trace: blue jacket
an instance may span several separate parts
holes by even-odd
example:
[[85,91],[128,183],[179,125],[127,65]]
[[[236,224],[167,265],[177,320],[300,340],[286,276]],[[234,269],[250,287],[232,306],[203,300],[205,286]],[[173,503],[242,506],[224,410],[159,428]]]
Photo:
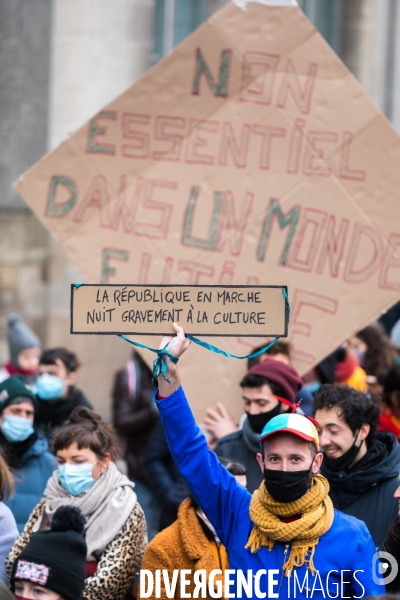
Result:
[[[271,552],[264,546],[254,555],[245,546],[253,527],[249,514],[251,496],[220,463],[215,453],[208,449],[206,440],[195,422],[182,388],[181,387],[170,396],[157,402],[172,454],[193,496],[213,525],[227,550],[230,569],[242,571],[246,578],[248,569],[252,570],[253,582],[259,581],[261,594],[266,593],[265,597],[286,599],[291,598],[318,598],[362,597],[385,594],[385,587],[373,581],[372,572],[374,561],[375,548],[365,524],[357,519],[335,510],[334,521],[329,531],[321,537],[315,551],[314,564],[319,574],[312,576],[305,566],[295,570],[292,578],[288,579],[283,573],[282,566],[290,551],[289,545],[277,541]],[[234,582],[230,588],[231,593],[236,592],[236,572],[230,577]],[[253,586],[251,596],[247,596],[242,588],[243,597],[258,597]],[[259,580],[255,579],[258,571]],[[268,590],[268,579],[271,586]]]
[[10,498],[6,503],[12,512],[15,518],[19,532],[21,533],[33,509],[43,497],[43,494],[48,480],[57,466],[57,461],[55,457],[48,452],[48,443],[46,439],[42,434],[38,434],[38,438],[22,457],[19,469],[14,471],[15,483],[15,495]]

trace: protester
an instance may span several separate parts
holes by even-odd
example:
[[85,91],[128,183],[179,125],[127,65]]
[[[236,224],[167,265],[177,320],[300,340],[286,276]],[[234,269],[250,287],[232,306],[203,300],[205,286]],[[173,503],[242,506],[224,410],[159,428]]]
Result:
[[[206,437],[208,434],[208,444],[211,449],[215,449],[218,445],[218,441],[228,435],[235,432],[240,428],[234,421],[223,403],[219,402],[213,407],[206,408],[206,413],[203,421]],[[243,414],[242,419],[246,416]]]
[[21,320],[19,315],[13,313],[8,316],[8,325],[7,338],[9,349],[10,360],[0,370],[0,383],[12,375],[21,375],[29,385],[34,388],[38,372],[39,359],[40,353],[40,340],[32,330],[25,324]]
[[5,567],[5,560],[18,536],[18,529],[14,518],[9,508],[5,505],[4,501],[14,492],[14,479],[4,459],[0,452],[0,580],[8,585],[8,579]]
[[[142,568],[154,572],[158,569],[167,569],[171,581],[175,570],[189,569],[192,573],[198,570],[206,570],[207,578],[214,569],[219,569],[222,573],[215,579],[222,582],[225,571],[228,567],[228,560],[226,550],[209,520],[197,504],[194,498],[190,496],[184,500],[179,509],[178,518],[172,525],[159,534],[149,543],[143,558]],[[221,464],[243,485],[246,475],[245,466],[221,457]],[[181,576],[178,576],[175,593],[168,595],[164,584],[162,583],[159,597],[165,600],[172,597],[177,599],[181,598],[180,589]],[[193,581],[185,590],[193,597],[194,587]],[[149,598],[156,600],[155,587]]]
[[[247,360],[247,366],[248,370],[261,362],[266,358],[269,358],[280,361],[288,365],[291,365],[291,359],[292,345],[287,340],[279,339],[263,354]],[[307,385],[303,385],[297,393],[295,399],[295,403],[300,402],[302,411],[307,414],[312,415],[313,413],[313,396],[308,389]],[[260,350],[261,350],[263,346],[260,346],[253,349],[251,353],[255,353]]]
[[69,420],[54,436],[54,447],[59,467],[49,481],[41,501],[34,510],[23,532],[10,553],[9,562],[13,562],[26,546],[35,532],[46,530],[57,508],[62,505],[70,505],[79,507],[88,521],[85,534],[87,546],[85,591],[83,597],[89,600],[123,600],[125,594],[131,586],[137,569],[140,565],[147,540],[145,519],[133,488],[133,483],[118,471],[114,462],[116,455],[116,437],[113,428],[102,421],[98,414],[84,407],[76,407]]
[[39,375],[37,382],[38,409],[35,422],[39,430],[52,442],[53,431],[67,421],[74,409],[78,406],[82,406],[92,409],[92,405],[81,390],[76,387],[77,374],[80,364],[75,354],[63,347],[47,350],[40,356]]
[[393,494],[398,485],[398,477],[400,470],[400,447],[392,434],[377,431],[379,420],[380,410],[370,394],[363,394],[345,385],[328,384],[321,387],[314,400],[321,446],[324,452],[324,459],[320,472],[328,479],[330,486],[330,495],[335,508],[364,521],[368,528],[376,545],[380,545],[383,541],[390,524],[396,516],[398,507]]
[[[400,566],[400,484],[394,493],[394,497],[397,502],[398,515],[390,526],[386,537],[382,545],[381,550],[392,555]],[[386,584],[386,590],[395,593],[400,593],[400,572],[398,571],[392,582]],[[385,576],[391,574],[391,569],[385,572]],[[388,561],[385,562],[389,565]]]
[[399,364],[400,362],[400,320],[398,320],[395,324],[393,328],[390,333],[390,338],[396,353],[396,354],[394,358],[394,364]]
[[[391,525],[385,540],[380,550],[391,554],[399,565],[400,563],[400,517],[397,517],[395,521]],[[400,576],[399,571],[390,583],[386,583],[386,590],[400,595]],[[385,572],[385,576],[390,574],[391,569]],[[388,561],[383,558],[388,565]],[[400,596],[396,596],[394,597],[399,598]]]
[[[335,372],[337,359],[337,354],[336,351],[329,355],[302,376],[302,379],[304,383],[304,388],[314,397],[316,393],[323,384],[328,383],[334,383],[336,374]],[[313,415],[314,413],[314,407],[313,409]]]
[[[262,453],[256,455],[265,480],[252,497],[219,462],[214,453],[208,449],[206,440],[196,424],[182,389],[176,364],[165,355],[166,373],[160,376],[157,402],[171,451],[195,500],[207,516],[227,550],[233,590],[237,584],[237,568],[244,572],[274,569],[278,571],[274,585],[268,572],[272,590],[282,598],[294,597],[292,588],[296,578],[305,585],[297,591],[297,598],[307,598],[316,580],[320,579],[332,598],[339,588],[341,573],[346,570],[346,578],[342,583],[342,595],[349,597],[384,593],[384,587],[374,581],[372,576],[374,545],[365,524],[354,518],[334,510],[328,494],[329,484],[318,472],[322,461],[316,428],[307,417],[297,414],[280,414],[268,422],[261,435]],[[177,334],[174,338],[162,338],[161,349],[169,343],[167,351],[177,361],[190,345],[182,328],[174,323],[174,329]],[[267,583],[264,577],[259,584],[263,593],[267,592]],[[307,585],[308,573],[312,578]]]
[[45,437],[35,431],[34,422],[34,417],[37,406],[37,399],[29,387],[20,376],[13,376],[0,383],[0,448],[15,477],[15,493],[8,499],[7,504],[11,510],[17,523],[19,533],[22,531],[33,509],[42,497],[48,480],[57,466],[56,458],[48,451],[48,443]]
[[400,440],[400,364],[397,364],[390,369],[384,380],[383,386],[382,409],[378,428],[379,430],[393,433],[399,442]]
[[367,374],[367,381],[369,389],[374,395],[382,395],[382,388],[381,381],[388,371],[394,364],[397,353],[390,339],[385,333],[380,325],[376,323],[366,327],[350,339],[350,344],[357,354],[360,365]]
[[157,531],[161,531],[176,521],[178,514],[178,510],[182,502],[188,496],[188,490],[184,482],[183,478],[172,457],[170,452],[161,422],[158,422],[153,432],[149,442],[145,458],[145,467],[152,487],[155,500],[159,509],[159,514],[157,526]]
[[335,381],[340,384],[344,384],[360,392],[364,393],[368,392],[367,374],[362,368],[359,363],[360,357],[352,346],[347,341],[346,344],[337,350],[335,354],[336,358],[335,365]]
[[[345,344],[326,357],[311,369],[303,375],[304,386],[314,397],[322,385],[335,383],[344,383],[353,388],[362,392],[368,392],[367,376],[365,372],[360,366],[357,354],[347,341]],[[312,411],[315,412],[314,406]]]
[[387,372],[392,366],[396,353],[390,338],[386,335],[381,327],[377,324],[372,324],[359,331],[350,341],[354,349],[356,349],[360,365],[368,375],[377,377],[381,374]]
[[386,334],[390,335],[392,330],[395,325],[400,319],[400,301],[398,301],[383,314],[379,317],[378,322],[383,329]]
[[33,534],[29,542],[14,561],[8,565],[10,569],[10,581],[16,596],[16,600],[40,599],[47,600],[79,600],[85,587],[87,545],[83,537],[86,521],[82,513],[77,507],[67,506],[60,506],[52,516],[50,528]]
[[288,409],[276,396],[294,402],[297,393],[302,386],[302,380],[293,367],[280,361],[265,359],[250,369],[240,383],[242,390],[245,411],[247,416],[241,429],[219,440],[216,450],[217,455],[229,458],[245,465],[247,474],[247,488],[251,492],[258,488],[262,480],[262,474],[255,458],[259,450],[259,437],[264,426],[275,416]]
[[120,455],[126,461],[128,476],[135,484],[135,490],[146,517],[148,531],[150,539],[155,534],[157,517],[156,504],[151,488],[151,482],[144,464],[145,456],[150,437],[158,420],[158,412],[152,399],[152,373],[137,351],[133,351],[132,359],[126,363],[123,369],[116,373],[114,383],[112,395],[113,399],[113,424],[120,437]]

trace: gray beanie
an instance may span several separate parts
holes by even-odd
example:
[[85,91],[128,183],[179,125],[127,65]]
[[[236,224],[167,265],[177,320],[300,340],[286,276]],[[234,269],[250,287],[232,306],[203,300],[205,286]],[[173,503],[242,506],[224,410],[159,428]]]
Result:
[[41,344],[39,339],[33,331],[25,324],[21,320],[20,316],[14,313],[11,313],[8,318],[8,331],[7,336],[9,347],[11,364],[16,368],[18,368],[18,354],[25,349],[35,347],[40,348]]
[[392,329],[390,334],[391,340],[393,344],[397,350],[400,350],[400,320],[398,320]]

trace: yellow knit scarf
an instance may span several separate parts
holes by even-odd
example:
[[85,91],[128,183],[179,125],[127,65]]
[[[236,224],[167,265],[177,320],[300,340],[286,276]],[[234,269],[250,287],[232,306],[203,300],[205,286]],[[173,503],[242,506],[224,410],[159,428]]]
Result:
[[[301,567],[307,561],[308,567],[314,576],[315,570],[313,559],[315,549],[320,537],[329,530],[333,522],[334,512],[332,502],[329,496],[329,482],[322,476],[318,474],[313,477],[312,485],[309,491],[296,501],[285,503],[276,502],[265,488],[264,481],[253,494],[250,506],[250,517],[254,525],[246,546],[253,553],[257,552],[262,546],[267,546],[271,551],[276,541],[288,542],[292,544],[290,555],[283,567],[286,576],[289,576],[295,567]],[[302,515],[299,519],[289,523],[282,522],[280,518],[290,517],[296,515]],[[310,549],[310,556],[306,557]]]

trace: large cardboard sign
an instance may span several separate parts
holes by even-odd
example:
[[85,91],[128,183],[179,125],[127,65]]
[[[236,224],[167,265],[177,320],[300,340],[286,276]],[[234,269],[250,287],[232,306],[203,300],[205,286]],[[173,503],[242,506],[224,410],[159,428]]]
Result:
[[[292,311],[288,335],[295,348],[294,364],[302,373],[400,298],[400,138],[393,128],[298,7],[265,5],[261,2],[230,2],[142,78],[20,178],[15,187],[91,283],[118,284],[250,285],[287,284]],[[219,390],[236,387],[245,366],[200,350],[201,357],[181,362],[188,375],[183,378],[194,395],[217,380]],[[261,340],[237,337],[214,342],[234,354],[246,354]],[[205,403],[217,400],[217,394],[202,394]]]
[[287,293],[286,287],[272,286],[192,286],[172,285],[166,286],[156,285],[150,286],[128,285],[71,285],[71,334],[82,334],[169,335],[175,333],[171,325],[175,322],[184,327],[186,333],[199,336],[248,337],[286,336],[288,320]]

